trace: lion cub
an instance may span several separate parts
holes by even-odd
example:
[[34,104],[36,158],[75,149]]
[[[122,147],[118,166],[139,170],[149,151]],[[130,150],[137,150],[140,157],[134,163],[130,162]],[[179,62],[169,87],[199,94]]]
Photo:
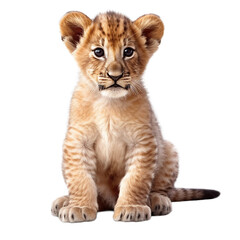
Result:
[[74,56],[81,70],[81,76],[73,95],[71,103],[68,129],[64,143],[63,173],[69,192],[68,196],[61,197],[54,201],[52,208],[52,214],[59,217],[63,222],[77,222],[95,220],[98,211],[114,209],[114,221],[138,221],[149,220],[152,215],[166,215],[172,211],[171,201],[177,201],[213,198],[218,196],[219,192],[212,190],[182,189],[174,189],[174,183],[178,174],[178,156],[172,144],[164,140],[141,79],[148,61],[159,45],[165,29],[160,18],[153,14],[145,15],[133,21],[122,15],[112,12],[100,14],[93,20],[80,12],[69,12],[63,18],[60,23],[62,39],[68,49]]

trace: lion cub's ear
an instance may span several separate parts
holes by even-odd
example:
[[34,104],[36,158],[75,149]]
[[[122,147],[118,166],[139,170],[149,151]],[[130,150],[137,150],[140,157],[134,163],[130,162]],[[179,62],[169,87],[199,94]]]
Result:
[[91,25],[92,21],[91,19],[84,14],[80,12],[74,12],[76,11],[72,12],[68,12],[61,20],[60,23],[60,27],[62,39],[67,47],[71,53],[76,49],[76,47],[87,28]]
[[146,38],[146,46],[150,53],[151,54],[153,54],[157,49],[159,44],[160,44],[162,36],[163,36],[164,28],[163,22],[161,20],[157,15],[152,14],[148,14],[140,17],[136,20],[134,22],[135,25],[141,30],[142,36]]

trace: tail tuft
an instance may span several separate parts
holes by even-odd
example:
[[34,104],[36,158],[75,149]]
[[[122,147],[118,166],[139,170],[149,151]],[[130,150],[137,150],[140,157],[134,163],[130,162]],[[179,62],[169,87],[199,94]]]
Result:
[[207,189],[203,190],[203,198],[206,199],[212,199],[217,198],[220,194],[220,192],[215,190],[210,190]]
[[174,189],[169,189],[169,191],[167,193],[172,202],[181,201],[200,200],[217,198],[220,194],[221,193],[215,190],[203,189],[194,189],[176,188],[172,188]]

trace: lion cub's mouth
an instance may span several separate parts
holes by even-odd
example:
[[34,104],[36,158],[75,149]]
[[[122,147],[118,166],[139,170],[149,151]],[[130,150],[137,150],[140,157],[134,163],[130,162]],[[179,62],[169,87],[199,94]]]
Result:
[[123,87],[120,85],[116,83],[115,83],[110,86],[106,87],[103,85],[99,85],[99,89],[100,91],[108,89],[111,89],[109,88],[114,89],[121,88],[127,90],[130,88],[130,84],[128,84],[124,87]]

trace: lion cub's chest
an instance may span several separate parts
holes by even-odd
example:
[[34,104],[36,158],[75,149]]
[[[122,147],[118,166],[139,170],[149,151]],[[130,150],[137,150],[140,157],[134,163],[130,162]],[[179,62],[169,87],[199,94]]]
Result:
[[98,164],[102,169],[109,170],[113,168],[119,169],[120,168],[124,168],[124,164],[127,145],[124,139],[124,133],[123,122],[118,118],[105,113],[100,115],[100,113],[96,119],[96,123],[98,130],[98,136],[96,141],[95,148]]

